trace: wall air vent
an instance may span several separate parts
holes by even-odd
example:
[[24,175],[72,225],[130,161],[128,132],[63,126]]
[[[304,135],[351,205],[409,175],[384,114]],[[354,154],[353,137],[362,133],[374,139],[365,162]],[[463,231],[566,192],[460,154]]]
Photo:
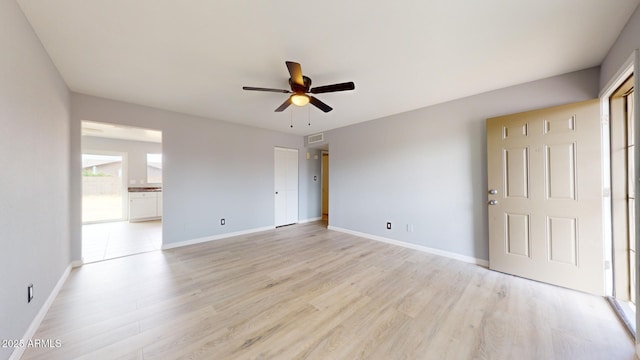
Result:
[[319,142],[323,142],[324,140],[324,134],[322,133],[317,133],[319,134],[309,135],[308,138],[308,144],[318,143]]

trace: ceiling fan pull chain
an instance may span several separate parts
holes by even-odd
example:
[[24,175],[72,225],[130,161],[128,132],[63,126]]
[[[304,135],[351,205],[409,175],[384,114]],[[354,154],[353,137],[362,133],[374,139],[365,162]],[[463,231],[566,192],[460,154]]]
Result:
[[291,109],[290,114],[290,127],[293,128],[293,109]]
[[308,107],[308,126],[311,126],[310,120],[310,116],[311,112],[310,113],[310,108],[308,105],[307,109]]

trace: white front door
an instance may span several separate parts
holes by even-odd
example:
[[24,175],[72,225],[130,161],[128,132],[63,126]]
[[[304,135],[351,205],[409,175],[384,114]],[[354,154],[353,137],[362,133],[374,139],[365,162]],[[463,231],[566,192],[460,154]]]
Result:
[[603,251],[601,140],[598,99],[562,106],[488,119],[486,124],[487,134],[490,265],[491,269],[531,279],[600,295],[604,294],[604,255]]
[[298,223],[298,149],[275,148],[274,156],[275,164],[275,226],[280,226]]

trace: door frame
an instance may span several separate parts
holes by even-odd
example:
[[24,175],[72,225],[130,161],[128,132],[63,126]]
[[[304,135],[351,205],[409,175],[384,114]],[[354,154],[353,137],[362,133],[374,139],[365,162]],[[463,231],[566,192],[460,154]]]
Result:
[[[602,171],[603,177],[602,181],[603,185],[603,229],[605,229],[603,234],[604,246],[605,270],[605,296],[614,296],[613,249],[612,203],[611,184],[611,151],[610,132],[611,128],[610,117],[610,99],[616,90],[633,74],[638,74],[638,61],[639,51],[635,50],[631,56],[629,57],[603,89],[600,94],[600,104],[602,135],[603,168]],[[638,76],[634,76],[634,87],[638,89]],[[636,124],[638,122],[638,111],[636,110],[634,116]],[[638,98],[637,92],[633,92],[636,102]],[[639,169],[638,158],[634,168]],[[638,140],[638,130],[636,126],[636,132],[635,136]],[[638,155],[638,149],[636,149],[636,158]],[[638,228],[636,231],[636,238],[638,235]],[[636,204],[636,212],[638,209],[638,204]],[[636,182],[636,190],[639,186]]]
[[633,73],[609,98],[609,113],[610,145],[609,149],[611,161],[610,167],[611,175],[611,200],[612,260],[613,290],[612,295],[616,300],[629,301],[636,295],[629,292],[629,288],[633,281],[633,272],[630,268],[633,262],[629,257],[631,251],[629,241],[634,239],[630,232],[632,228],[628,217],[633,213],[629,207],[629,189],[632,185],[629,181],[629,177],[634,164],[629,162],[628,154],[629,138],[634,135],[629,132],[628,122],[633,119],[633,114],[627,114],[626,102],[624,93],[630,90],[633,86]]
[[[613,94],[624,82],[629,76],[634,75],[634,103],[638,104],[640,97],[640,75],[640,51],[636,48],[600,92],[601,121],[603,129],[603,137],[607,136],[603,140],[603,160],[610,164],[611,158],[611,151],[609,139],[610,121],[610,110],[609,101]],[[606,230],[604,234],[605,250],[605,261],[610,261],[605,268],[605,281],[607,281],[606,291],[608,296],[614,296],[612,256],[613,251],[611,213],[611,172],[608,166],[603,167],[603,201],[603,205],[608,211],[603,218]],[[640,138],[640,111],[636,105],[633,116],[636,125],[634,135],[637,143]],[[636,174],[640,174],[640,146],[635,145],[635,161],[634,166]],[[636,225],[640,217],[640,201],[636,201],[635,207],[636,215],[635,219]],[[640,243],[640,226],[635,227],[636,249]],[[640,269],[640,252],[636,252],[636,274]],[[640,337],[636,336],[636,354],[640,356]],[[640,321],[640,312],[636,310],[636,328]],[[640,189],[640,182],[635,181],[636,195]],[[636,300],[640,295],[640,286],[636,286]]]

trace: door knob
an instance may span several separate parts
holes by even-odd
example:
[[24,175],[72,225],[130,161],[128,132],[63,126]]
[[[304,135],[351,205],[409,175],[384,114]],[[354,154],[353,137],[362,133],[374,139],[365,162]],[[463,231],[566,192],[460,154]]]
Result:
[[489,194],[494,195],[498,193],[499,192],[495,189],[490,189],[488,192]]
[[498,203],[498,201],[496,200],[490,200],[488,203],[488,204],[494,206],[492,205],[497,205]]

